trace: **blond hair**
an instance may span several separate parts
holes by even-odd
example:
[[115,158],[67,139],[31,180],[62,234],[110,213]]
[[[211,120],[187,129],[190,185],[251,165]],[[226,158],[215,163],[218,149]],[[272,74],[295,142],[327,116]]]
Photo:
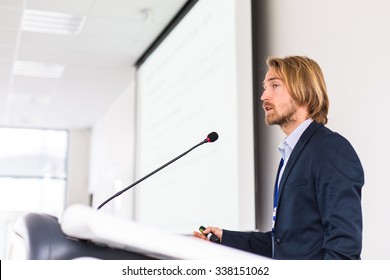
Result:
[[328,120],[327,117],[329,106],[329,101],[325,82],[322,71],[318,64],[313,60],[309,58],[301,56],[290,56],[285,58],[271,57],[266,58],[268,67],[274,69],[279,78],[283,81],[286,86],[288,91],[294,100],[300,105],[307,105],[310,118],[319,123],[326,124]]

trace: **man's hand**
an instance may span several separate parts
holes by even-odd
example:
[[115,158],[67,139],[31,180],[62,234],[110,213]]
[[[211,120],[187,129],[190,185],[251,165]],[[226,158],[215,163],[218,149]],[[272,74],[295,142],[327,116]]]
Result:
[[215,235],[221,240],[222,240],[223,230],[217,227],[212,227],[208,226],[204,231],[203,229],[203,233],[195,231],[193,232],[194,236],[205,240],[208,240],[207,236],[210,232],[211,233]]

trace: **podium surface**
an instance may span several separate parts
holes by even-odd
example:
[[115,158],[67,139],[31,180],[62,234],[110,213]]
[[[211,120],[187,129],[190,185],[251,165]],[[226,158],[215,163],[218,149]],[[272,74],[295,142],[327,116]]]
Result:
[[264,260],[269,258],[206,241],[193,237],[172,234],[155,228],[150,227],[102,212],[83,205],[72,205],[65,211],[60,224],[64,234],[69,237],[81,240],[87,240],[99,246],[104,246],[143,255],[150,258],[159,259],[205,260],[209,259],[220,260],[232,259],[237,260]]

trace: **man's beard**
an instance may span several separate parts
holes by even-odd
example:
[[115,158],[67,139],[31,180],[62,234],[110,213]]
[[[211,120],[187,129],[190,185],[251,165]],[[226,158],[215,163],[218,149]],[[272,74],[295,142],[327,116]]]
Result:
[[284,113],[280,114],[276,111],[275,107],[273,107],[273,113],[267,116],[266,114],[265,118],[265,123],[270,126],[273,125],[278,125],[282,127],[287,125],[292,122],[294,122],[294,116],[297,110],[297,107],[295,103],[291,103],[287,105],[284,111],[286,111]]

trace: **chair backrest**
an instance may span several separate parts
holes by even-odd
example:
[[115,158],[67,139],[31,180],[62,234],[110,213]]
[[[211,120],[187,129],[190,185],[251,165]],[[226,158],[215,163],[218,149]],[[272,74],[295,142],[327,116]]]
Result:
[[152,258],[136,253],[123,250],[100,246],[84,240],[79,240],[67,237],[62,231],[57,218],[48,214],[40,213],[30,213],[23,216],[16,221],[14,229],[15,239],[15,244],[11,244],[11,248],[9,255],[9,259],[18,259],[20,258],[34,260],[65,260],[81,258],[89,258],[113,260],[143,260]]

